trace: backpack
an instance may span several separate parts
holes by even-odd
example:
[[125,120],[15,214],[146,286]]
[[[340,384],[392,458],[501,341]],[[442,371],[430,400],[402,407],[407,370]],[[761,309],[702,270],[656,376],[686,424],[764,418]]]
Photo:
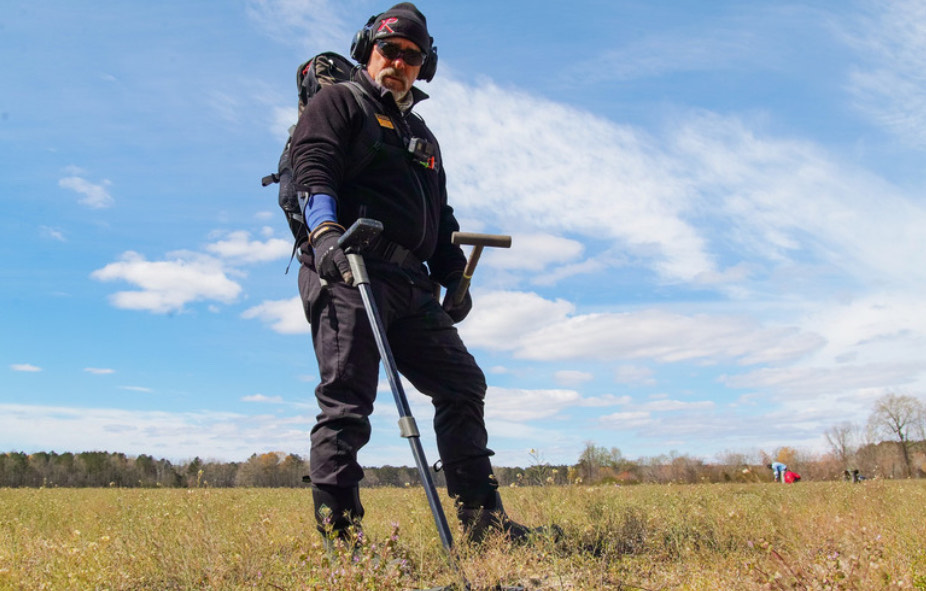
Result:
[[[380,127],[369,123],[373,113],[365,92],[360,85],[350,80],[351,73],[355,66],[346,58],[334,52],[323,52],[313,57],[299,66],[297,73],[298,105],[298,115],[301,116],[307,104],[321,88],[335,84],[345,84],[350,88],[355,99],[366,114],[368,123],[364,127],[364,132],[369,136],[370,148],[363,157],[351,164],[352,170],[356,170],[366,165],[381,145]],[[293,184],[293,170],[290,158],[290,150],[295,124],[289,128],[289,134],[278,163],[277,171],[262,178],[261,183],[265,187],[275,183],[279,184],[278,204],[282,209],[295,240],[293,250],[293,254],[300,245],[308,240],[308,231],[299,205],[297,192]]]

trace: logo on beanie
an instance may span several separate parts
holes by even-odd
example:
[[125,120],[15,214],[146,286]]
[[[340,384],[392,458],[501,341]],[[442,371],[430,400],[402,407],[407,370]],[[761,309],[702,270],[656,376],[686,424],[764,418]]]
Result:
[[398,18],[392,17],[383,20],[380,25],[377,31],[377,34],[384,33],[389,34],[393,34],[396,32],[389,26],[398,23]]

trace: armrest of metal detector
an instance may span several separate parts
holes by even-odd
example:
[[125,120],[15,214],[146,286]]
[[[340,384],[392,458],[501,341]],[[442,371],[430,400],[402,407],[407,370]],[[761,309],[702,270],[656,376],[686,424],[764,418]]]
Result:
[[363,259],[363,253],[368,250],[374,241],[384,229],[382,223],[376,220],[368,218],[358,218],[339,239],[338,243],[347,256],[354,280],[354,285],[369,284],[369,279]]
[[[383,230],[382,222],[368,218],[358,218],[338,240],[338,245],[346,254],[351,268],[351,272],[354,278],[354,286],[362,282],[369,283],[362,257],[363,253],[367,250]],[[322,289],[327,289],[329,283],[323,278],[319,277]]]
[[347,255],[353,252],[362,255],[370,246],[383,230],[383,226],[381,222],[368,218],[358,218],[338,240],[338,244]]

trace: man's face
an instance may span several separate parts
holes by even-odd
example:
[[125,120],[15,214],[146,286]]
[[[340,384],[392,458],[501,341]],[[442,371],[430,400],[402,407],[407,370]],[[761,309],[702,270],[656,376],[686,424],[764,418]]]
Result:
[[[402,57],[392,60],[386,58],[375,44],[367,64],[367,71],[374,80],[392,92],[396,100],[401,100],[410,90],[419,73],[421,66],[409,66]],[[412,41],[401,37],[391,37],[384,40],[389,43],[397,46],[401,49],[420,51],[419,47]]]

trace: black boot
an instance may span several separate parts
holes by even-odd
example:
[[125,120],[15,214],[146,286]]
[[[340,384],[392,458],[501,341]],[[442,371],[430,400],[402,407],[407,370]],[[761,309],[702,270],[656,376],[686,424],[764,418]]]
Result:
[[499,494],[495,490],[488,498],[479,504],[469,504],[457,501],[457,515],[464,528],[465,536],[469,542],[480,543],[493,531],[501,532],[510,542],[517,543],[527,542],[534,534],[543,534],[544,528],[530,528],[511,520],[505,511]]
[[330,550],[334,548],[335,540],[339,539],[352,546],[357,546],[362,536],[360,524],[364,514],[364,510],[359,497],[359,487],[339,487],[330,485],[312,484],[312,490],[317,528],[325,540],[325,547]]
[[487,456],[457,462],[444,466],[448,491],[455,501],[458,517],[463,525],[466,538],[472,542],[482,542],[491,531],[501,532],[511,541],[517,543],[525,542],[538,535],[546,535],[550,533],[546,528],[529,528],[511,520],[505,511],[500,497],[497,491],[498,485]]

